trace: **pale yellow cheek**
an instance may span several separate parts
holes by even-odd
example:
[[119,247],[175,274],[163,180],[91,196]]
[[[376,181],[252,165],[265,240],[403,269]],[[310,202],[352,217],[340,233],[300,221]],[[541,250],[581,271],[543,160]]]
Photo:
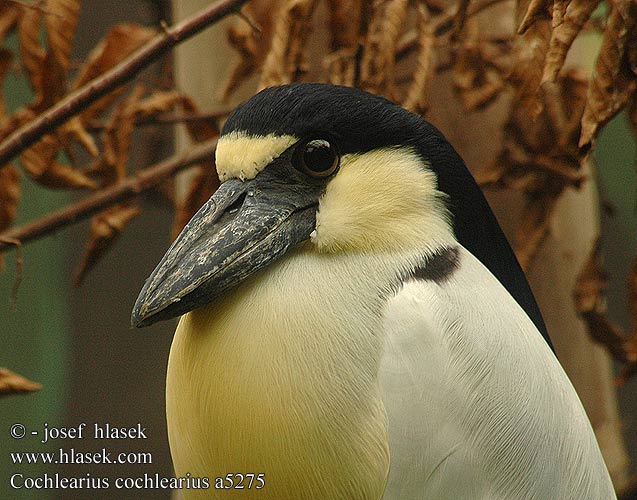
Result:
[[435,177],[414,153],[404,150],[389,149],[358,155],[349,155],[343,158],[341,170],[329,184],[319,204],[316,229],[311,236],[311,241],[321,252],[332,252],[348,250],[380,250],[400,246],[417,246],[449,238],[451,233],[443,205],[435,185]]
[[[333,198],[329,198],[326,203],[322,205],[317,215],[316,236],[313,241],[321,251],[341,250],[368,247],[374,245],[384,233],[384,225],[368,215],[374,212],[378,214],[381,210],[373,211],[370,203],[364,205],[356,204],[355,201],[333,193]],[[331,202],[337,199],[339,203]]]
[[351,166],[347,171],[343,170],[330,184],[327,191],[320,201],[319,209],[317,213],[317,225],[312,240],[320,250],[325,251],[345,249],[355,245],[361,238],[361,231],[368,222],[365,216],[361,211],[364,207],[360,198],[358,205],[354,200],[362,194],[355,191],[364,187],[360,184],[356,185],[354,175],[355,165]]

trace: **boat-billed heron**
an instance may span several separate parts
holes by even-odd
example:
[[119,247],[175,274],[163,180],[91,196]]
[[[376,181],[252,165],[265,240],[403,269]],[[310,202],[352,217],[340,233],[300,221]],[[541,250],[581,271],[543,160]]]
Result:
[[[551,349],[542,317],[521,269],[482,193],[457,153],[440,132],[428,122],[381,97],[350,88],[320,84],[294,84],[265,89],[237,108],[227,119],[218,142],[215,165],[222,184],[182,231],[146,282],[133,309],[132,324],[138,327],[181,315],[168,361],[166,397],[169,440],[177,476],[210,477],[210,489],[184,490],[185,498],[288,500],[615,500],[612,484],[589,421],[577,395]],[[262,487],[218,489],[215,479],[230,474],[262,474]]]

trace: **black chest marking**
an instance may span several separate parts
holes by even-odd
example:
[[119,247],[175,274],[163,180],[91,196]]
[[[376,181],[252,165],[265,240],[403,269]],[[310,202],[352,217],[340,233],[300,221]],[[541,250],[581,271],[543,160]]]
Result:
[[414,270],[409,277],[413,279],[431,281],[440,284],[448,280],[459,266],[459,250],[457,246],[448,246],[440,249],[426,258],[425,262]]

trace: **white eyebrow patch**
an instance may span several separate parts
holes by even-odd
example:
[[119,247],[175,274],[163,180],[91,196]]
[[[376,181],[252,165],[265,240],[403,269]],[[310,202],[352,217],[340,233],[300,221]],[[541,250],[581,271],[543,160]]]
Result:
[[281,135],[269,134],[265,136],[253,136],[241,131],[234,131],[219,138],[216,153],[216,168],[221,182],[231,178],[238,178],[242,180],[252,179],[274,159],[281,155],[285,150],[298,141],[296,137],[289,135]]

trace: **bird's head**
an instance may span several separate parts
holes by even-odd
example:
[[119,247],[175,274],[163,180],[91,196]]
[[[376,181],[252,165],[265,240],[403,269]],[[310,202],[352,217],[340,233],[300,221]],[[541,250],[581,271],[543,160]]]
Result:
[[318,252],[388,252],[402,248],[426,248],[448,243],[457,233],[476,232],[476,227],[457,215],[468,209],[478,218],[484,210],[492,216],[478,188],[460,158],[438,130],[420,117],[381,97],[352,88],[320,84],[294,84],[265,89],[237,108],[226,121],[218,143],[215,162],[222,185],[194,216],[172,245],[145,284],[133,309],[132,325],[142,326],[183,314],[207,303],[280,257],[290,248],[309,239],[308,247]]

